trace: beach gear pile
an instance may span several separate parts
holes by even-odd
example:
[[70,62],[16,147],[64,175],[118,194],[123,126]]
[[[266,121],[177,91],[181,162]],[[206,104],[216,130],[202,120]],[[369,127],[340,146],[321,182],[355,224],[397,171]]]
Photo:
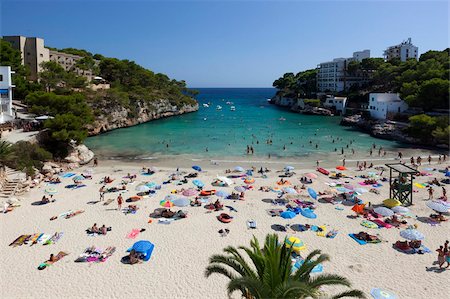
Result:
[[108,247],[104,250],[95,246],[91,246],[86,248],[82,254],[74,261],[77,262],[84,262],[93,263],[104,262],[116,251],[116,247],[112,247],[112,246]]

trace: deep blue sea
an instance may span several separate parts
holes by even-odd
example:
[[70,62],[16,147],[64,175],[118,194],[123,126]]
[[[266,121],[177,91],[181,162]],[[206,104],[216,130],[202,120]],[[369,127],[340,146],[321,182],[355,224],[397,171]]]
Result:
[[[348,127],[339,126],[340,117],[313,116],[300,114],[269,104],[267,100],[275,94],[275,88],[201,88],[197,98],[200,104],[199,112],[158,120],[132,127],[120,129],[87,139],[86,144],[98,154],[110,157],[123,157],[144,158],[183,154],[195,157],[217,158],[222,157],[245,157],[247,145],[252,146],[254,150],[254,156],[293,157],[328,154],[336,149],[340,152],[342,147],[348,154],[352,148],[358,153],[367,152],[373,143],[387,149],[393,149],[403,146],[395,142],[377,139]],[[209,108],[202,107],[204,103],[209,103]],[[217,105],[222,106],[222,110],[217,110]],[[235,111],[231,111],[231,106],[235,107]],[[268,144],[267,140],[272,140],[272,144]]]

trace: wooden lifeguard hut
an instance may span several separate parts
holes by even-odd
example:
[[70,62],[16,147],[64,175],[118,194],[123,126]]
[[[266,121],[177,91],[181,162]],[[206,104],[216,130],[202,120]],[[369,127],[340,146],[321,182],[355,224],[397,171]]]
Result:
[[399,200],[403,205],[412,205],[413,197],[413,185],[414,175],[420,173],[415,169],[401,163],[394,163],[392,164],[384,164],[389,168],[390,172],[390,177],[389,181],[390,185],[390,198]]

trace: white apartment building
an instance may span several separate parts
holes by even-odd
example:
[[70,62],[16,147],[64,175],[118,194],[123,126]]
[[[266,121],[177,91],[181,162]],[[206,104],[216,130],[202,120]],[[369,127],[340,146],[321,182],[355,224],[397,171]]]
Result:
[[1,102],[0,109],[0,124],[13,120],[15,118],[12,107],[12,90],[14,86],[12,83],[12,76],[13,71],[11,71],[11,66],[0,66],[0,98]]
[[397,113],[401,113],[408,109],[408,104],[400,98],[398,93],[369,93],[369,108],[370,116],[375,119],[383,120],[390,119]]
[[361,61],[366,58],[370,58],[370,50],[364,50],[362,51],[354,52],[352,58],[336,58],[329,62],[320,63],[317,68],[318,69],[317,80],[317,88],[319,92],[324,92],[328,91],[333,92],[338,92],[346,90],[350,87],[354,85],[359,85],[363,82],[363,78],[355,77],[350,77],[346,72],[347,64],[352,61]]
[[325,108],[330,108],[334,109],[337,113],[344,114],[345,112],[347,101],[347,97],[342,97],[328,96],[323,104]]
[[407,40],[397,45],[389,47],[384,51],[384,56],[387,61],[395,58],[399,58],[401,61],[405,61],[408,59],[418,59],[418,47],[414,46],[412,43],[411,38],[408,38]]
[[34,81],[38,79],[38,73],[42,71],[41,63],[44,62],[49,61],[49,49],[45,48],[43,39],[35,37],[13,36],[4,36],[3,39],[11,44],[13,48],[20,51],[22,60],[22,64],[29,67],[30,71],[29,79]]

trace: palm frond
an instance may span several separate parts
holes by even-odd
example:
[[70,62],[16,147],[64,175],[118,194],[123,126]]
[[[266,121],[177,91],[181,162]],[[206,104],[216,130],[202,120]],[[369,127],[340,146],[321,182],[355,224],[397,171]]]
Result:
[[213,274],[220,274],[225,276],[231,280],[236,278],[236,276],[230,271],[221,265],[214,264],[210,264],[206,269],[204,274],[206,278]]
[[339,275],[331,274],[322,274],[310,279],[309,283],[312,287],[316,287],[316,288],[327,285],[342,285],[347,287],[351,287],[351,283],[344,277]]
[[346,291],[333,296],[331,299],[335,299],[348,297],[359,298],[363,298],[361,299],[367,298],[365,294],[362,291],[358,290],[349,290],[351,291]]

